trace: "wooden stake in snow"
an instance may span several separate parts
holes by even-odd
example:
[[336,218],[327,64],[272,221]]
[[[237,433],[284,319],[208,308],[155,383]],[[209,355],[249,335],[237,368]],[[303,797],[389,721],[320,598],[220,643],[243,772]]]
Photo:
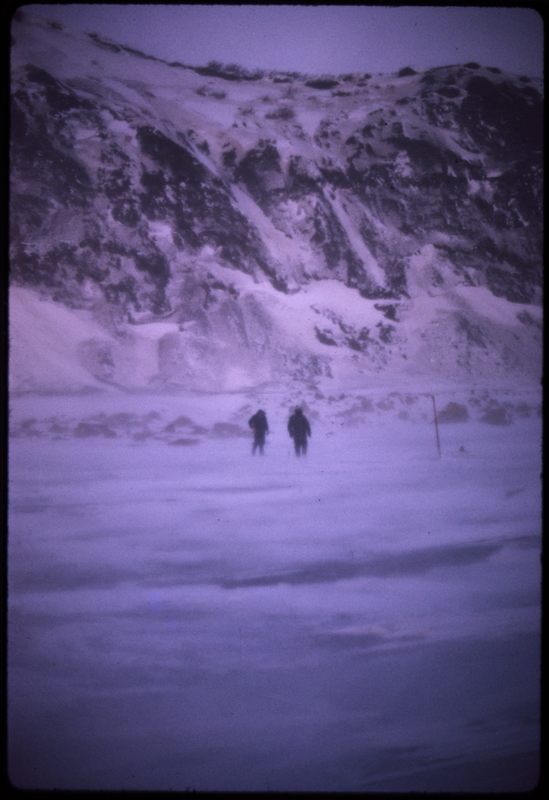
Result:
[[437,449],[439,458],[441,457],[441,450],[439,433],[438,422],[438,418],[436,405],[435,398],[434,394],[431,395],[432,400],[434,416],[434,420],[436,436]]

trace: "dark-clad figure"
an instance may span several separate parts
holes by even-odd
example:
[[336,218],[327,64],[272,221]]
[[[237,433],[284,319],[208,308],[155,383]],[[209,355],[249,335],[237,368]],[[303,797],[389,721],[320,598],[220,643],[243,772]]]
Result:
[[269,431],[269,429],[266,415],[264,410],[260,409],[249,419],[249,427],[253,430],[254,436],[252,450],[252,454],[255,454],[256,450],[259,449],[260,454],[263,454],[263,450],[265,443],[265,439],[266,435]]
[[290,437],[294,440],[294,444],[296,456],[305,455],[307,451],[307,438],[311,436],[311,430],[309,422],[303,413],[302,409],[298,407],[289,418],[288,425],[288,430]]

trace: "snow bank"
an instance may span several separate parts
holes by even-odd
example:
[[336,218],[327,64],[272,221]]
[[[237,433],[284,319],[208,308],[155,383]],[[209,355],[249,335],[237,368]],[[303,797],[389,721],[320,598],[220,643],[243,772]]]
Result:
[[10,290],[9,317],[10,326],[9,345],[9,381],[11,391],[43,390],[62,391],[96,388],[99,384],[79,362],[77,347],[81,341],[105,340],[105,330],[85,312],[77,313],[58,303],[43,299],[34,291],[13,286]]

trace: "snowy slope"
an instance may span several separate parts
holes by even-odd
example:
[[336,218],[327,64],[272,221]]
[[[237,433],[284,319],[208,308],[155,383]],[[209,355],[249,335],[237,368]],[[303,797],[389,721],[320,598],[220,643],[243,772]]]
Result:
[[466,380],[480,376],[538,381],[541,367],[541,86],[528,78],[473,64],[392,75],[350,75],[318,78],[284,73],[250,73],[235,67],[171,64],[91,35],[78,34],[20,13],[13,24],[11,205],[10,381],[13,391],[106,385],[147,388],[233,389],[279,380],[315,383],[363,375],[422,374]]
[[[69,309],[61,303],[42,298],[34,289],[15,287],[10,291],[10,341],[9,380],[12,391],[78,391],[111,387],[142,389],[175,388],[228,391],[246,389],[268,382],[295,380],[331,392],[355,384],[363,376],[395,376],[401,383],[416,376],[426,379],[437,375],[459,380],[455,369],[456,359],[463,372],[482,380],[516,383],[516,375],[535,376],[539,367],[538,356],[517,318],[522,313],[541,332],[541,311],[535,306],[512,304],[489,295],[482,288],[462,287],[450,301],[422,296],[406,304],[392,351],[379,343],[366,364],[347,345],[351,335],[341,331],[341,319],[349,330],[386,330],[386,319],[377,302],[367,300],[335,280],[318,281],[283,299],[268,286],[241,294],[240,305],[247,317],[245,329],[241,317],[230,313],[223,306],[201,324],[191,322],[187,327],[169,319],[124,326],[86,309]],[[481,339],[481,348],[465,342],[472,335]],[[474,315],[475,323],[471,335],[467,320]],[[326,341],[334,355],[328,359]],[[492,357],[500,348],[501,360]]]

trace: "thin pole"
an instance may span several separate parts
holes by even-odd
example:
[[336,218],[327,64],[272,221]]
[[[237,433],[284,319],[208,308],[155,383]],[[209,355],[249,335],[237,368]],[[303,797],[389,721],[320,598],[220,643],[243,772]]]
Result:
[[436,436],[437,449],[439,458],[441,457],[441,450],[439,433],[438,422],[438,418],[436,405],[435,398],[434,394],[431,394],[432,404],[433,404],[434,420]]

